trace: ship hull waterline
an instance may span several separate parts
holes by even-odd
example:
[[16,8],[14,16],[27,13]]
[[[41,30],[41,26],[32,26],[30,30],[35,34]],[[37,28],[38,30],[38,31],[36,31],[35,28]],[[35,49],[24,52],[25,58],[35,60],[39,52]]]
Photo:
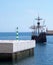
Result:
[[37,36],[38,35],[32,35],[31,38],[32,40],[36,40],[36,43],[45,43],[47,41],[46,38],[46,34],[47,33],[43,32],[41,33]]

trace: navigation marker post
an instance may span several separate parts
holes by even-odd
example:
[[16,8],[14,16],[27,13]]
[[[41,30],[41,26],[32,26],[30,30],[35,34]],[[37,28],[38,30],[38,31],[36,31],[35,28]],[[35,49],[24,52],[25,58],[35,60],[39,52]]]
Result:
[[16,29],[16,40],[18,40],[18,26]]

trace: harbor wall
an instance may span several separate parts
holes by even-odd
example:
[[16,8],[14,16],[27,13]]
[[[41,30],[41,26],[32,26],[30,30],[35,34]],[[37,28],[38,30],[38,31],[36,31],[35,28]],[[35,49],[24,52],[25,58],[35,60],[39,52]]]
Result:
[[46,35],[53,35],[53,30],[47,30],[46,33]]
[[18,61],[26,57],[33,56],[34,54],[35,41],[33,40],[18,40],[20,41],[16,40],[0,40],[0,61],[11,61],[18,60]]

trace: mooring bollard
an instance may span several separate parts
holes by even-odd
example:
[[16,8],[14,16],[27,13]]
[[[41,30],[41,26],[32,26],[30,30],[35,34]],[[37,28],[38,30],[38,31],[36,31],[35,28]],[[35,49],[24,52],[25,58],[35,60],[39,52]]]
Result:
[[18,26],[16,29],[16,40],[18,40]]

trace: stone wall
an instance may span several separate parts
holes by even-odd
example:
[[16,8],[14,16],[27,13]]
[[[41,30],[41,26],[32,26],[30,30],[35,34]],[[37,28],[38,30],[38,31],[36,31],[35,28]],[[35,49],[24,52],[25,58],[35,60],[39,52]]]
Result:
[[34,48],[30,49],[18,52],[14,53],[0,53],[0,61],[17,61],[15,60],[19,61],[23,59],[34,55]]

